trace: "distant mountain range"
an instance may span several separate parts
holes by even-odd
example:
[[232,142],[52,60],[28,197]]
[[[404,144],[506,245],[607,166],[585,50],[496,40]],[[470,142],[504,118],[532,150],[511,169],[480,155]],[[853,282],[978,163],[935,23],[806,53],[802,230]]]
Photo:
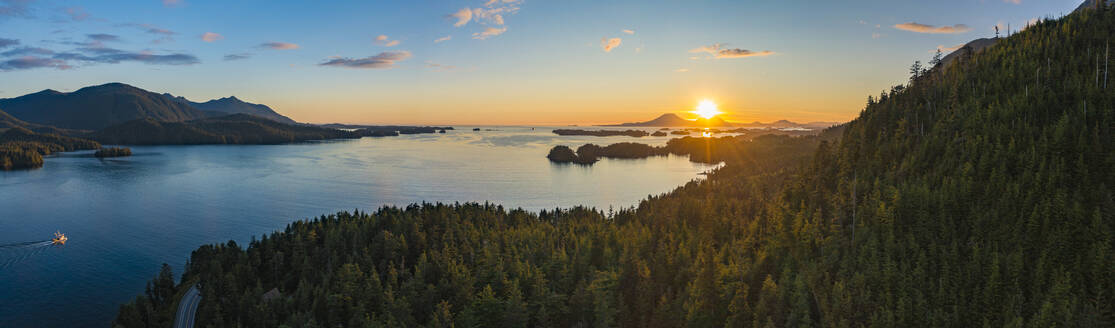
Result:
[[289,124],[297,124],[297,122],[276,112],[268,106],[260,104],[255,104],[242,101],[234,96],[227,97],[208,101],[203,103],[193,102],[183,97],[177,97],[165,92],[164,96],[179,102],[181,102],[203,111],[220,113],[221,115],[234,114],[246,114],[269,119],[277,122]]
[[776,128],[780,129],[795,128],[799,128],[813,130],[827,128],[841,123],[836,122],[820,122],[798,123],[785,120],[781,120],[769,123],[764,123],[756,121],[749,123],[737,123],[729,122],[721,118],[716,117],[709,119],[703,119],[689,120],[672,113],[667,113],[649,121],[641,122],[625,123],[613,125],[603,125],[606,126],[629,127],[714,127],[718,128],[731,127],[754,128]]
[[109,83],[101,85],[86,87],[70,93],[47,90],[14,98],[0,99],[0,110],[6,111],[11,116],[23,122],[52,126],[65,129],[97,130],[110,126],[134,120],[145,119],[167,122],[178,122],[243,113],[293,125],[294,121],[275,112],[266,106],[243,102],[233,97],[224,98],[201,103],[195,103],[181,97],[175,97],[169,94],[159,94],[121,83]]

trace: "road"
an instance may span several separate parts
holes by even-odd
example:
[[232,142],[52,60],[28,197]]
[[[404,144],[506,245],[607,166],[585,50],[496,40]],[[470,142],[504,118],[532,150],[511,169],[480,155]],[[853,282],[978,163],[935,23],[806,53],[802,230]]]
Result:
[[195,283],[185,294],[179,302],[179,305],[176,314],[174,325],[175,328],[193,328],[194,326],[196,315],[198,305],[201,299],[201,295]]

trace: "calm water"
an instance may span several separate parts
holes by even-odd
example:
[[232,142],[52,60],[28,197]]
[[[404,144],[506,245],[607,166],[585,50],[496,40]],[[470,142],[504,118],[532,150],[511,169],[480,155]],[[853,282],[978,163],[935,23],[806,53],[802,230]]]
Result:
[[[633,206],[648,195],[667,192],[714,167],[690,162],[682,157],[663,157],[640,160],[604,160],[591,167],[553,165],[544,157],[552,145],[609,144],[626,140],[663,145],[669,138],[587,137],[558,137],[547,128],[491,127],[500,131],[473,132],[469,126],[443,134],[271,146],[186,146],[132,147],[135,156],[101,161],[85,151],[48,158],[43,169],[0,173],[0,245],[0,269],[0,327],[107,326],[122,303],[143,292],[145,282],[156,274],[161,263],[171,263],[178,275],[192,250],[203,244],[235,240],[243,246],[251,237],[277,230],[294,220],[356,208],[372,210],[383,205],[404,205],[416,202],[486,201],[534,210],[583,204],[600,208]],[[11,244],[46,240],[57,229],[71,237],[67,245]]]

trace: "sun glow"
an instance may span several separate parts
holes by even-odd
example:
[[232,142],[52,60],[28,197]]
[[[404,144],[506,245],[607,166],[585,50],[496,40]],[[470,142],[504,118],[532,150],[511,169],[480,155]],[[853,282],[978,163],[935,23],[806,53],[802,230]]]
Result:
[[701,100],[696,109],[696,110],[691,112],[705,119],[709,119],[717,115],[721,114],[716,103],[710,100]]

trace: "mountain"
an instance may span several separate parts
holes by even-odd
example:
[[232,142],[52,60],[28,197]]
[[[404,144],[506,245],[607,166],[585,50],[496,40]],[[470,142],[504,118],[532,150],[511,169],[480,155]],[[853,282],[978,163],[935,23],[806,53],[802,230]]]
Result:
[[276,144],[316,140],[360,138],[359,133],[315,126],[287,124],[248,114],[235,114],[231,115],[180,122],[165,122],[149,118],[134,120],[107,127],[90,135],[91,139],[107,144],[146,145],[213,144]]
[[998,38],[982,38],[971,41],[960,48],[944,56],[941,61],[941,65],[947,65],[952,62],[961,57],[977,53],[982,51],[985,49],[995,45],[1000,39]]
[[242,101],[234,96],[211,100],[201,103],[191,101],[183,97],[177,97],[165,92],[164,96],[175,101],[187,104],[197,109],[208,112],[217,113],[218,116],[232,114],[248,114],[273,120],[281,123],[292,124],[298,124],[297,122],[276,112],[268,106],[260,104],[255,104]]
[[[953,65],[939,66],[868,101],[860,116],[845,125],[838,139],[816,141],[813,137],[737,138],[738,143],[706,147],[731,159],[721,168],[670,193],[650,196],[636,207],[604,211],[581,207],[532,212],[488,204],[429,204],[379,208],[375,213],[342,213],[298,221],[246,245],[233,242],[202,246],[192,253],[180,282],[201,281],[200,327],[250,322],[265,326],[606,327],[1115,327],[1115,138],[1115,94],[1096,69],[1096,54],[1115,30],[1115,10],[1043,21]],[[168,267],[135,302],[122,306],[115,324],[128,328],[165,324],[151,321],[173,317],[176,301],[160,295],[173,295],[194,285],[177,285]],[[774,156],[795,153],[779,147],[814,140],[810,155],[772,162]],[[268,300],[261,295],[272,288],[282,292],[282,300]]]
[[1084,10],[1082,9],[1086,9],[1095,8],[1096,7],[1099,1],[1105,1],[1106,6],[1107,5],[1111,5],[1111,3],[1115,3],[1115,1],[1111,0],[1086,0],[1079,6],[1078,7],[1074,12]]
[[61,128],[94,130],[132,120],[149,118],[161,121],[183,121],[204,118],[210,116],[203,111],[178,102],[172,101],[161,95],[121,83],[109,83],[103,85],[87,87],[70,93],[47,90],[14,98],[0,99],[0,107],[13,116],[27,122],[48,125]]
[[714,117],[710,119],[699,118],[695,120],[690,120],[684,119],[673,113],[666,113],[650,121],[607,125],[602,126],[631,127],[733,127],[756,128],[787,129],[798,128],[812,130],[819,130],[838,125],[838,122],[821,122],[799,123],[793,122],[786,120],[781,120],[769,123],[764,123],[757,121],[749,123],[737,123],[729,122],[719,117]]
[[625,123],[613,125],[604,125],[607,126],[635,127],[730,127],[734,125],[718,117],[706,120],[700,118],[696,120],[690,120],[684,119],[673,113],[666,113],[652,120],[643,122]]

